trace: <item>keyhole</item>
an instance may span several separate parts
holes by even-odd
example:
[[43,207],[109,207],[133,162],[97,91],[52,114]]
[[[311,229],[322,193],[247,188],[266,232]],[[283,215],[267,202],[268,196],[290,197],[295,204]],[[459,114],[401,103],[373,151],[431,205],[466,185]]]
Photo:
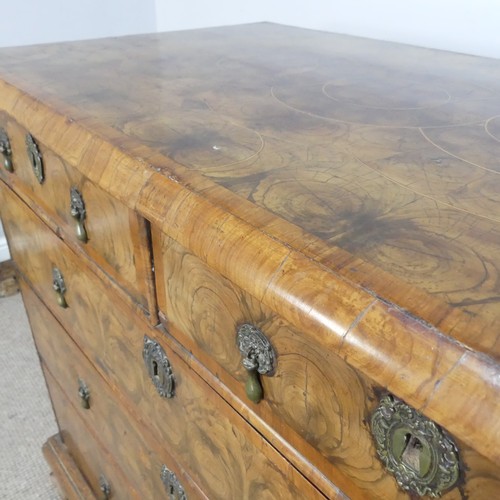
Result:
[[411,446],[419,450],[423,448],[423,446],[420,440],[416,437],[412,437],[411,433],[407,433],[405,436],[405,443],[406,447]]
[[157,362],[153,360],[152,362],[153,372],[153,376],[158,377],[158,364]]
[[421,457],[421,450],[423,449],[423,445],[421,441],[410,433],[406,433],[405,436],[405,448],[401,457],[404,462],[413,469],[420,474],[421,472],[421,465],[420,461]]

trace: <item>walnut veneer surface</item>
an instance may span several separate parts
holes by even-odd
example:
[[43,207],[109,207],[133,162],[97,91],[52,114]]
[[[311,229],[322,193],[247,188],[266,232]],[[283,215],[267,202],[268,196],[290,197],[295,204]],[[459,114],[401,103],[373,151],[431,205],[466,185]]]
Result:
[[[143,448],[160,436],[169,445],[173,471],[185,479],[190,495],[216,497],[218,480],[204,475],[188,436],[169,437],[146,411],[155,395],[142,389],[134,370],[122,375],[106,347],[107,338],[91,335],[110,328],[110,342],[121,345],[120,335],[130,338],[130,347],[121,346],[123,360],[138,350],[146,330],[155,338],[168,331],[165,344],[194,371],[188,377],[208,404],[200,409],[194,395],[179,395],[180,406],[190,409],[193,433],[208,434],[218,411],[223,417],[215,450],[227,450],[240,466],[219,497],[254,496],[258,471],[266,470],[277,490],[259,485],[261,497],[315,495],[390,498],[405,497],[377,458],[368,422],[381,394],[389,391],[453,434],[463,458],[461,481],[445,498],[480,498],[499,490],[500,434],[500,274],[498,259],[500,236],[500,61],[268,24],[241,26],[6,49],[0,50],[0,124],[12,138],[14,173],[2,170],[0,177],[14,193],[4,192],[1,211],[16,261],[25,280],[25,300],[35,310],[42,307],[31,290],[43,300],[51,293],[50,268],[43,268],[44,251],[55,266],[59,254],[68,276],[80,258],[88,267],[68,279],[69,312],[47,306],[92,364],[110,392],[130,414],[131,422],[148,421]],[[264,401],[256,406],[245,400],[244,375],[235,345],[235,327],[249,321],[268,331],[279,355],[276,377],[263,377]],[[72,234],[74,225],[58,195],[74,184],[89,198],[88,219],[89,243],[81,245]],[[54,176],[40,186],[21,165],[26,130],[35,138]],[[74,410],[63,401],[66,390],[48,360],[43,361],[62,423],[72,421]],[[115,459],[135,494],[140,491],[140,472]],[[131,450],[113,452],[115,438],[92,447],[130,458]],[[34,255],[23,242],[27,227],[33,235]],[[91,310],[97,318],[78,330]],[[213,474],[230,469],[230,456]],[[109,314],[114,300],[121,304],[115,316]],[[71,249],[58,250],[57,236]],[[26,204],[37,216],[16,207]]]

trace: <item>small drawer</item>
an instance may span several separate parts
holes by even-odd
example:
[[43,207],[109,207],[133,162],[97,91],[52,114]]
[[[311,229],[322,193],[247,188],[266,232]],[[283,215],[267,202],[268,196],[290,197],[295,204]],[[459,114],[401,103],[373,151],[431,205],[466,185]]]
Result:
[[[111,386],[126,398],[128,410],[144,425],[138,432],[150,436],[149,447],[162,457],[163,450],[170,450],[202,490],[211,498],[249,498],[258,495],[262,498],[325,498],[316,489],[198,376],[181,359],[166,342],[167,337],[153,329],[138,316],[83,264],[77,256],[25,207],[18,206],[19,227],[9,216],[7,225],[15,259],[20,269],[65,329]],[[175,397],[171,399],[161,397],[153,385],[143,359],[144,341],[145,335],[160,343],[172,363],[175,376]],[[76,355],[58,354],[59,346],[67,337],[62,334],[54,334],[51,326],[43,338],[51,345],[45,349],[38,340],[38,347],[43,357],[64,360],[71,359],[71,363],[60,366],[71,371],[77,366]],[[92,428],[117,427],[117,417],[111,409],[107,415],[114,415],[112,421],[94,420]],[[64,286],[55,291],[52,284],[55,265],[64,278]],[[75,372],[57,378],[63,380],[76,380],[79,375]],[[32,320],[32,324],[50,324],[49,318]],[[87,387],[96,386],[91,380],[96,374],[89,371]],[[61,293],[66,307],[62,307]],[[72,382],[73,394],[77,393]]]
[[[77,463],[95,490],[99,492],[99,477],[101,473],[108,479],[112,494],[108,498],[162,498],[168,485],[163,482],[162,471],[164,465],[179,478],[179,490],[185,491],[189,498],[204,498],[167,451],[159,446],[154,447],[142,434],[142,426],[129,416],[123,405],[105,381],[82,354],[77,346],[31,289],[22,281],[21,286],[34,337],[41,359],[62,436]],[[114,470],[123,471],[126,481],[113,477]],[[104,450],[110,450],[98,454],[99,445]]]
[[[16,191],[54,230],[59,232],[66,240],[86,253],[107,273],[140,304],[144,311],[155,312],[155,306],[152,282],[151,260],[146,222],[125,206],[88,180],[82,174],[40,143],[18,124],[4,113],[0,112],[0,147],[2,142],[2,137],[8,137],[10,151],[11,173],[4,166],[0,166],[0,177]],[[0,159],[6,160],[5,154],[0,154]],[[39,165],[38,172],[34,165]]]
[[[313,332],[299,332],[260,302],[211,269],[179,244],[164,234],[153,230],[153,240],[160,316],[172,335],[189,350],[223,382],[248,410],[249,415],[256,415],[262,425],[258,427],[266,436],[269,428],[302,452],[326,477],[330,478],[349,495],[356,498],[366,495],[372,498],[407,498],[407,494],[398,487],[394,478],[384,467],[378,458],[370,423],[371,417],[384,391],[318,342]],[[270,374],[259,376],[264,398],[257,405],[249,399],[245,387],[249,379],[249,370],[243,364],[237,336],[243,325],[251,325],[264,333],[274,352],[274,365]],[[498,469],[491,477],[491,465],[484,468],[484,461],[479,454],[460,445],[461,456],[468,467],[477,463],[477,471],[467,473],[467,491],[472,495],[482,475],[491,489],[500,487]],[[257,338],[252,346],[254,360],[256,352],[261,352],[264,341]],[[443,498],[461,498],[459,489],[454,487]]]

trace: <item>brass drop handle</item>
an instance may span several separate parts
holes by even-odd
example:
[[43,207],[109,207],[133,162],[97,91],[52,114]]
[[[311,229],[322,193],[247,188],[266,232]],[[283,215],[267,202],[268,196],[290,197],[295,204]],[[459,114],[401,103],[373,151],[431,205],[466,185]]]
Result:
[[259,375],[273,375],[275,367],[276,354],[272,346],[261,330],[254,326],[249,324],[243,324],[237,330],[237,345],[242,357],[242,363],[248,372],[248,377],[245,386],[246,394],[249,400],[255,403],[259,403],[263,397],[263,390]]
[[26,134],[26,141],[25,139],[27,149],[28,157],[29,158],[35,175],[39,183],[42,184],[44,180],[44,169],[43,165],[42,156],[39,150],[38,146],[35,141],[31,134]]
[[56,267],[54,267],[52,272],[53,282],[53,288],[56,294],[56,298],[58,305],[62,308],[67,308],[68,306],[65,298],[66,288],[64,279],[62,274],[60,270]]
[[90,392],[87,385],[86,384],[83,379],[79,378],[78,381],[78,395],[79,395],[82,408],[86,409],[90,409]]
[[146,335],[144,336],[143,351],[143,359],[149,375],[158,393],[165,398],[172,398],[174,395],[174,376],[168,357],[160,344]]
[[0,128],[0,152],[4,158],[4,167],[7,171],[12,172],[14,171],[13,167],[12,158],[12,151],[7,133],[3,128]]
[[76,223],[76,235],[78,239],[84,243],[88,242],[88,237],[87,232],[85,228],[84,222],[86,217],[86,210],[84,201],[82,195],[76,187],[71,187],[70,194],[70,212]]
[[404,490],[420,496],[440,497],[442,493],[454,487],[460,478],[460,462],[457,448],[452,438],[442,429],[433,422],[402,401],[391,395],[387,395],[381,398],[378,408],[372,414],[371,425],[379,457],[389,472],[393,474],[399,486]]
[[102,500],[109,500],[111,497],[111,487],[108,480],[107,479],[102,473],[99,478],[99,487],[102,493],[102,497],[101,495]]
[[174,472],[167,468],[166,465],[162,465],[161,474],[161,479],[165,487],[169,500],[187,500],[187,497],[183,487],[180,483],[177,477]]

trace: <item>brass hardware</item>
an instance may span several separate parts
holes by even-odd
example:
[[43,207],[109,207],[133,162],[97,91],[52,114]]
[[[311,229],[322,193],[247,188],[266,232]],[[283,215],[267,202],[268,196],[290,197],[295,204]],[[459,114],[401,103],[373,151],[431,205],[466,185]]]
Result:
[[161,479],[164,485],[168,495],[169,500],[187,500],[186,494],[175,473],[170,470],[164,465],[162,465],[161,475]]
[[12,172],[14,171],[13,167],[12,158],[12,151],[7,133],[3,128],[0,128],[0,152],[4,157],[4,167],[7,171]]
[[44,171],[41,152],[40,153],[37,145],[33,138],[30,134],[26,134],[26,144],[27,148],[28,156],[30,160],[34,173],[40,184],[42,184],[44,180]]
[[55,266],[52,273],[53,279],[53,288],[56,294],[57,300],[58,305],[63,308],[67,308],[68,306],[65,298],[66,288],[65,284],[64,279],[60,270]]
[[144,337],[143,356],[144,362],[150,377],[158,392],[162,397],[171,398],[174,396],[174,377],[170,363],[161,345],[152,339],[145,335]]
[[101,500],[108,500],[111,496],[111,488],[109,483],[106,477],[102,474],[101,474],[99,478],[99,485],[100,489],[103,494],[101,498],[103,499]]
[[247,396],[253,403],[259,403],[263,396],[263,389],[258,374],[271,376],[274,372],[275,358],[276,358],[274,350],[272,346],[261,330],[252,325],[244,324],[239,327],[237,331],[237,344],[241,354],[243,356],[242,363],[244,367],[248,370],[248,378],[245,387]]
[[403,402],[391,395],[386,395],[381,399],[378,407],[372,415],[371,426],[379,457],[389,472],[395,476],[397,482],[402,489],[421,496],[439,497],[444,492],[454,487],[460,478],[460,464],[457,447],[451,437],[442,429],[433,422]]
[[85,409],[90,409],[90,392],[86,384],[83,380],[79,378],[78,381],[79,389],[78,387],[78,392],[81,402],[81,406]]
[[88,241],[87,233],[84,225],[84,221],[86,217],[86,211],[84,202],[81,194],[76,187],[71,187],[70,194],[70,210],[71,216],[75,219],[76,223],[76,234],[78,239],[84,243]]

